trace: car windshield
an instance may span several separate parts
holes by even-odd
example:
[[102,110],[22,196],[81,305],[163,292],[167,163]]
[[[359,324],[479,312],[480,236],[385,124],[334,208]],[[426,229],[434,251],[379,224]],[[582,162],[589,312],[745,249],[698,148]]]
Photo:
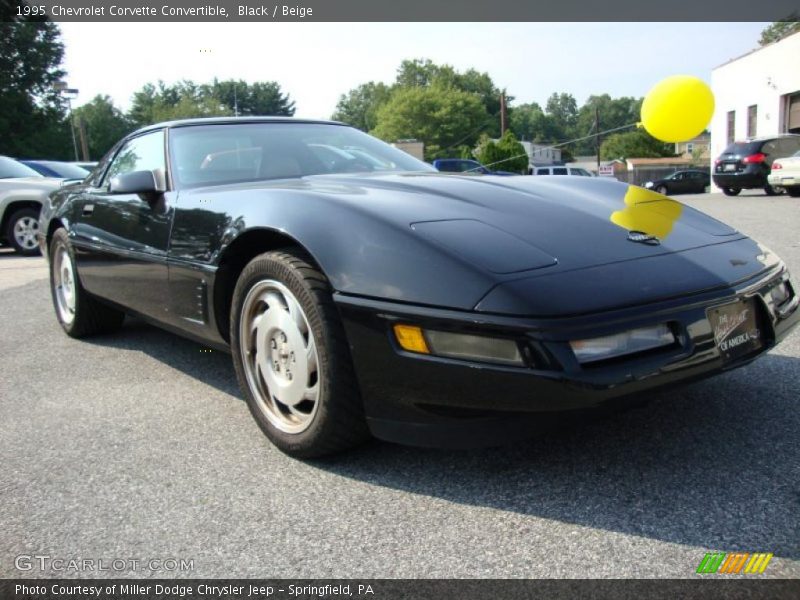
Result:
[[73,164],[55,161],[38,161],[38,163],[48,168],[57,173],[59,177],[70,179],[85,179],[89,172],[89,171],[79,166]]
[[35,177],[41,177],[40,174],[31,168],[11,158],[0,156],[0,178],[12,178]]
[[348,173],[436,171],[433,167],[387,144],[351,127],[328,124],[276,122],[272,123],[251,123],[237,124],[201,125],[172,128],[170,135],[170,146],[172,158],[172,176],[179,187],[187,187],[286,178],[297,178],[310,175]]

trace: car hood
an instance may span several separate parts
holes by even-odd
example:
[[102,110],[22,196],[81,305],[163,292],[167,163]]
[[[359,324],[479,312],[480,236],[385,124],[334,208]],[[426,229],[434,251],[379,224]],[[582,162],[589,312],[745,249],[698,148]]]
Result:
[[[430,174],[415,174],[372,177],[320,176],[307,178],[298,184],[315,193],[336,197],[337,201],[357,204],[359,210],[371,212],[399,227],[410,228],[413,233],[495,273],[507,274],[545,268],[553,270],[578,269],[640,258],[647,258],[725,242],[742,237],[736,230],[694,209],[644,188],[596,178],[470,177]],[[632,231],[656,237],[644,243],[630,241]]]

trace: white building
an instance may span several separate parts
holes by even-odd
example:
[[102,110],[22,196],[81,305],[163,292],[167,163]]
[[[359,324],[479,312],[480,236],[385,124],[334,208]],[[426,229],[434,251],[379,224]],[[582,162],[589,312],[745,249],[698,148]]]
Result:
[[712,71],[711,85],[715,98],[715,110],[711,125],[711,161],[721,154],[730,142],[751,137],[760,137],[782,133],[800,133],[800,33],[795,33],[775,43],[759,48],[719,66]]
[[523,146],[529,158],[529,165],[546,165],[561,162],[561,150],[550,146],[524,141],[520,142]]

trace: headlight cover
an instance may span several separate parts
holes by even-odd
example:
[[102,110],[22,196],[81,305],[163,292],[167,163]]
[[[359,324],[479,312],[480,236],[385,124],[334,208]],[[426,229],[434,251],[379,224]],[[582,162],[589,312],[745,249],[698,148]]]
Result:
[[657,348],[669,346],[676,342],[676,338],[666,323],[655,326],[638,328],[603,337],[570,341],[570,345],[579,363],[585,364],[633,354]]

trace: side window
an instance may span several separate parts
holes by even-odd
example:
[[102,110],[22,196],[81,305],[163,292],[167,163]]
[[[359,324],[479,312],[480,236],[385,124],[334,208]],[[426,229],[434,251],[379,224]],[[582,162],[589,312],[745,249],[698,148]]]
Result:
[[553,168],[552,172],[554,176],[555,175],[568,175],[567,168]]
[[551,173],[550,172],[549,168],[540,168],[538,169],[537,170],[537,175],[548,175]]
[[481,171],[478,169],[476,169],[477,165],[469,161],[460,161],[458,172],[467,172],[478,173]]
[[761,152],[767,155],[770,159],[777,158],[779,153],[778,144],[778,140],[770,140],[762,145]]
[[164,131],[161,130],[136,137],[126,142],[117,153],[107,171],[103,180],[103,185],[107,186],[111,179],[115,176],[135,171],[160,169],[164,173],[166,168],[164,149]]

